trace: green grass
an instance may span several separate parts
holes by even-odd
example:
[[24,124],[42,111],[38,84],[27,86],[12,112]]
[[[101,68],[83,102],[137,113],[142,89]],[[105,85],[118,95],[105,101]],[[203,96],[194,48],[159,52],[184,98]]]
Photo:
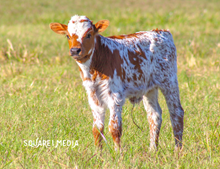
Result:
[[[219,8],[220,2],[216,0],[198,0],[190,1],[170,0],[165,2],[161,0],[151,1],[134,0],[120,1],[74,1],[61,0],[49,1],[42,0],[34,1],[24,0],[18,1],[14,0],[0,1],[0,168],[121,168],[219,168],[220,164],[220,59],[220,13]],[[92,114],[88,104],[86,93],[81,81],[77,65],[68,55],[68,46],[66,38],[55,34],[49,28],[49,23],[54,22],[67,23],[71,16],[76,14],[85,15],[95,22],[101,19],[106,19],[110,20],[110,25],[103,35],[117,35],[158,28],[163,29],[169,29],[173,35],[178,55],[178,74],[181,102],[185,112],[184,124],[183,151],[179,155],[174,152],[174,140],[167,107],[161,92],[159,101],[163,111],[163,119],[158,152],[149,152],[149,130],[146,113],[142,103],[135,107],[133,115],[136,122],[143,129],[143,133],[133,124],[130,112],[132,105],[128,102],[124,105],[122,117],[123,121],[122,156],[113,151],[113,142],[107,128],[109,112],[106,113],[106,121],[105,136],[107,140],[101,153],[94,147],[92,131]],[[51,146],[47,148],[43,146],[36,148],[25,146],[25,140],[31,140],[36,142],[37,137],[40,140],[65,140],[78,141],[78,145],[74,148],[66,146]]]

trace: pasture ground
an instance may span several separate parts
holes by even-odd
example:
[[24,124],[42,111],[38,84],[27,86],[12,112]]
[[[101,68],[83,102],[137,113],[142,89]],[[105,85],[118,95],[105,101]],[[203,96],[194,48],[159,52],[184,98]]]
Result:
[[[40,0],[36,1],[22,0],[0,0],[0,168],[7,168],[135,168],[219,168],[220,164],[220,26],[220,1],[216,0],[170,0],[165,2],[161,0],[150,1],[134,0],[115,0],[111,1],[103,0],[78,1],[58,0],[50,1]],[[135,106],[133,115],[136,122],[144,131],[143,133],[134,125],[130,114],[131,104],[127,101],[124,107],[122,116],[123,120],[122,156],[113,151],[113,142],[107,130],[109,111],[106,115],[105,136],[108,142],[104,144],[102,153],[97,152],[93,144],[92,125],[92,114],[89,107],[85,90],[82,85],[77,65],[68,55],[68,45],[65,37],[54,33],[49,28],[49,23],[54,22],[67,23],[71,16],[76,14],[85,15],[95,22],[101,19],[106,19],[110,20],[110,26],[102,35],[106,36],[133,33],[137,31],[150,30],[157,28],[171,30],[177,48],[178,58],[178,74],[181,102],[185,111],[184,126],[183,149],[179,154],[174,152],[174,140],[168,111],[163,95],[159,94],[159,101],[163,111],[163,121],[160,135],[159,148],[157,152],[149,152],[149,127],[145,110],[142,103]],[[41,145],[36,148],[26,145],[26,141],[32,141],[36,143],[36,139],[53,141],[64,140],[78,141],[78,146],[74,147],[61,145],[57,147],[53,146],[46,147]]]

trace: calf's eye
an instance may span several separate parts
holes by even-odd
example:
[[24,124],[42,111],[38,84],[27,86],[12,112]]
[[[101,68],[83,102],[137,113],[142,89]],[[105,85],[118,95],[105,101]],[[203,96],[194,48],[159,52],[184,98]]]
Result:
[[67,35],[66,34],[67,39],[69,39],[71,38]]
[[86,38],[90,38],[91,36],[91,34],[88,34]]

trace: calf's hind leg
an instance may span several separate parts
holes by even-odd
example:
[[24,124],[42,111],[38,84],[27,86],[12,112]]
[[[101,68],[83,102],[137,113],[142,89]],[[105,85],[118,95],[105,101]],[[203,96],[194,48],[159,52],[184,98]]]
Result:
[[175,139],[175,149],[183,148],[182,147],[182,141],[183,129],[184,111],[181,105],[179,97],[179,91],[177,77],[176,77],[175,81],[173,81],[169,83],[162,88],[161,89],[162,92],[165,97],[167,105],[169,110],[170,116],[171,121],[174,135]]
[[145,109],[147,112],[148,121],[150,126],[150,149],[156,149],[158,145],[159,134],[162,122],[162,111],[159,105],[158,100],[158,89],[156,88],[150,91],[144,96],[143,97],[143,101]]
[[122,134],[122,120],[121,116],[122,108],[121,106],[116,105],[111,109],[110,110],[110,116],[109,127],[109,131],[113,139],[115,146],[115,147],[116,152],[119,148],[119,151],[121,147],[120,143],[120,139]]

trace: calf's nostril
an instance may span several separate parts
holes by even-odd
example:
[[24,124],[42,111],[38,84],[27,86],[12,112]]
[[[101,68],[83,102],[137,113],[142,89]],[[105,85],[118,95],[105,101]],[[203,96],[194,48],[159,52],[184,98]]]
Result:
[[77,51],[77,53],[78,55],[81,51],[80,47]]

